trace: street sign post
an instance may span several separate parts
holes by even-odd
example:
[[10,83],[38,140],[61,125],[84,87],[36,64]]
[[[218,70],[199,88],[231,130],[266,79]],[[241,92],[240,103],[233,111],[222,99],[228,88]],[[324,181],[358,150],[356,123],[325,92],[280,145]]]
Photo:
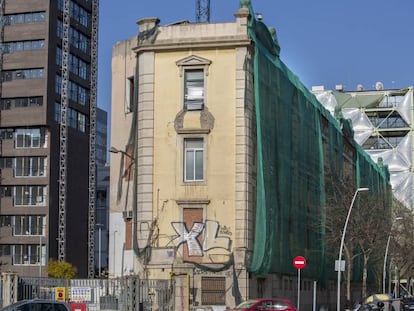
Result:
[[297,269],[303,269],[306,265],[306,259],[302,256],[296,256],[293,260],[293,266]]
[[301,282],[300,273],[301,269],[303,269],[306,265],[306,259],[302,256],[296,256],[293,260],[293,265],[298,271],[298,283],[297,305],[297,310],[299,311],[300,309],[300,286]]

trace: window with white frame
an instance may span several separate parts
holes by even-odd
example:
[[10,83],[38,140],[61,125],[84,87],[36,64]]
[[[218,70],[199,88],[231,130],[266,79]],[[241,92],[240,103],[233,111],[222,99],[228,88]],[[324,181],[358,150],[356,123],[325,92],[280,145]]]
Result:
[[43,235],[44,217],[45,216],[33,215],[22,215],[20,216],[14,216],[14,235],[34,235],[38,236]]
[[13,248],[13,264],[16,265],[27,265],[38,264],[41,256],[41,249],[39,244],[24,244],[20,245],[14,245]]
[[187,110],[202,110],[204,105],[204,69],[186,69],[184,72],[184,108]]
[[204,181],[204,142],[203,138],[184,138],[184,182]]
[[190,55],[177,61],[176,63],[179,69],[180,78],[182,79],[182,91],[183,109],[188,111],[195,110],[203,110],[206,105],[206,99],[207,79],[209,72],[209,68],[212,62],[212,61],[197,55]]
[[45,176],[46,162],[46,157],[17,157],[15,160],[15,176],[18,177],[30,177]]
[[16,186],[14,189],[14,206],[46,206],[46,186]]
[[17,128],[15,136],[16,135],[15,147],[18,148],[40,148],[41,144],[41,130],[38,128],[30,128],[28,129],[18,129]]

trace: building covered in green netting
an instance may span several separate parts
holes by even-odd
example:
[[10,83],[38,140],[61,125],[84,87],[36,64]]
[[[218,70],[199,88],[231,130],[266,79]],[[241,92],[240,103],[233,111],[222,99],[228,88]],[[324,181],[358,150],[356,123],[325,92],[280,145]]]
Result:
[[[367,187],[383,201],[383,213],[390,215],[391,201],[388,169],[385,165],[374,163],[364,150],[353,139],[354,133],[349,122],[339,115],[334,118],[319,102],[315,97],[285,65],[279,57],[280,48],[274,31],[269,29],[260,21],[252,19],[249,25],[249,34],[254,44],[254,89],[257,129],[257,196],[255,237],[254,250],[250,271],[255,274],[262,275],[292,271],[292,258],[298,255],[303,255],[315,264],[304,274],[318,279],[323,275],[329,275],[334,263],[327,263],[327,249],[324,241],[325,229],[322,225],[315,230],[314,222],[323,224],[329,204],[333,200],[338,205],[348,206],[356,188]],[[338,190],[343,192],[342,198],[334,198]]]
[[[374,162],[354,140],[350,123],[339,114],[332,116],[280,59],[280,49],[275,32],[255,17],[250,1],[242,0],[234,22],[217,24],[180,22],[162,26],[157,18],[145,18],[138,21],[139,36],[118,43],[113,47],[112,70],[112,120],[111,144],[122,151],[111,155],[110,243],[115,250],[109,259],[110,276],[137,275],[141,278],[170,280],[173,296],[166,296],[177,311],[192,306],[233,306],[246,299],[261,297],[285,297],[297,302],[297,271],[293,266],[293,257],[304,256],[308,264],[302,270],[302,307],[311,309],[314,283],[318,289],[318,305],[333,306],[336,300],[336,274],[334,267],[345,218],[356,189],[363,187],[371,190],[358,195],[348,228],[345,249],[356,255],[367,245],[355,242],[370,235],[362,231],[372,225],[363,221],[367,219],[387,221],[391,214],[391,193],[387,166]],[[361,255],[352,264],[351,282],[361,283],[363,267]],[[369,261],[368,277],[371,283],[375,275],[375,250]],[[159,299],[155,295],[150,303],[156,304]],[[154,289],[154,295],[162,294]]]

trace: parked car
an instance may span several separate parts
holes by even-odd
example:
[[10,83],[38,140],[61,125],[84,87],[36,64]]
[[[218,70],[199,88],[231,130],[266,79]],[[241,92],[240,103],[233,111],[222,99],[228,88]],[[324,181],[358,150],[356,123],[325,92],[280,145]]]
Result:
[[296,307],[287,299],[275,298],[270,298],[268,299],[253,299],[243,302],[234,308],[233,311],[239,310],[250,311],[297,311]]
[[67,303],[60,301],[51,300],[37,299],[31,300],[22,300],[1,309],[3,311],[71,311],[71,309]]
[[385,309],[385,306],[387,310],[394,311],[393,303],[394,299],[388,294],[374,294],[364,299],[361,304],[357,304],[354,308],[353,310],[356,311],[380,311]]
[[401,300],[401,311],[414,311],[414,297],[410,296],[411,297],[403,297]]

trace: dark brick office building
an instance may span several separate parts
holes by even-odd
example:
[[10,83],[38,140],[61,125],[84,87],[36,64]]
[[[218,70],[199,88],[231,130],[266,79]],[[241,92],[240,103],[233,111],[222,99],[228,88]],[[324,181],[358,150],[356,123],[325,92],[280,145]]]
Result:
[[2,51],[1,55],[0,120],[0,272],[10,271],[25,276],[46,276],[46,266],[50,259],[66,260],[77,268],[78,277],[87,277],[90,264],[90,233],[91,223],[90,180],[91,164],[94,168],[93,151],[90,133],[94,133],[94,108],[96,100],[96,6],[92,0],[1,0],[2,23],[1,28]]

